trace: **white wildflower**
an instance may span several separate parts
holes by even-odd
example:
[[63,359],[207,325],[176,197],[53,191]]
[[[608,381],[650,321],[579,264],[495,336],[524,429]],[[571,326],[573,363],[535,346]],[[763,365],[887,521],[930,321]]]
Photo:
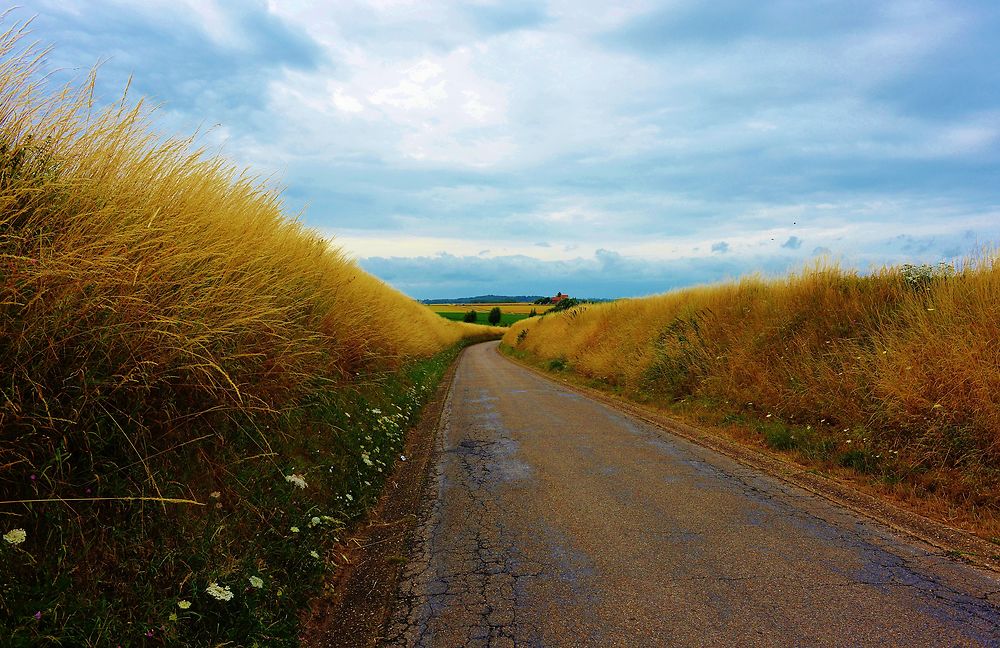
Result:
[[189,609],[191,606],[191,602],[186,600],[178,600],[177,605],[180,609],[185,610]]
[[301,489],[305,489],[307,485],[306,481],[303,476],[297,474],[285,475],[285,480]]
[[252,587],[259,589],[263,587],[263,580],[257,576],[249,576],[249,582]]
[[176,613],[172,612],[168,617],[169,622],[170,621],[176,621],[178,620],[178,616]]
[[289,530],[293,533],[299,533],[300,531],[299,527],[295,526],[291,526]]
[[23,543],[26,539],[26,532],[20,528],[16,528],[3,535],[3,539],[8,543],[12,545],[17,545]]
[[321,524],[321,522],[322,522],[320,518],[316,516],[315,516],[310,519],[309,525],[310,527],[314,527]]
[[353,501],[353,496],[349,493],[344,494],[349,501]]
[[369,454],[365,452],[366,453],[362,453],[361,457],[365,464],[369,466],[373,466],[373,463],[371,459]]
[[229,586],[221,586],[214,582],[211,582],[205,591],[211,596],[222,601],[229,601],[233,598],[233,594]]
[[316,559],[319,559],[320,557],[318,553],[314,550],[312,551],[310,551],[310,556]]

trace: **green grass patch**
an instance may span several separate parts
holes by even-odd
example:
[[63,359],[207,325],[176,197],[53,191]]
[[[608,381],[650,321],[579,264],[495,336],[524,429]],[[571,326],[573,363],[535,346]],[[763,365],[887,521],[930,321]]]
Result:
[[[529,314],[517,313],[503,313],[502,311],[499,326],[509,326],[518,321],[528,318]],[[455,321],[462,321],[467,311],[463,312],[439,312],[438,315],[447,319]],[[488,312],[479,312],[476,324],[489,325],[488,318]]]
[[547,366],[548,370],[553,371],[565,371],[568,367],[568,361],[564,358],[556,358],[548,361]]
[[786,451],[798,448],[802,442],[802,437],[796,438],[795,430],[778,423],[769,423],[761,426],[765,443],[770,447],[777,450]]
[[838,459],[838,464],[843,467],[847,467],[862,473],[867,474],[876,472],[880,467],[881,462],[879,457],[870,450],[859,448],[853,448],[841,454]]

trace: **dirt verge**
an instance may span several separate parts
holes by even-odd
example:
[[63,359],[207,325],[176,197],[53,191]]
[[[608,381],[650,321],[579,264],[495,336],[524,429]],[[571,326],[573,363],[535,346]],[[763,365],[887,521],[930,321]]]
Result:
[[697,428],[674,419],[658,409],[615,397],[601,390],[578,384],[566,379],[561,380],[535,366],[502,353],[498,345],[497,352],[508,360],[534,373],[652,425],[727,456],[741,463],[830,500],[854,512],[933,546],[952,556],[981,567],[1000,573],[1000,547],[968,532],[947,525],[896,505],[874,495],[860,491],[852,485],[773,455],[765,454],[758,449],[744,445],[733,439],[707,429]]
[[356,525],[330,553],[339,567],[324,586],[324,594],[316,599],[305,614],[300,641],[306,647],[367,647],[379,645],[392,609],[399,580],[407,558],[411,535],[417,523],[431,466],[436,459],[436,437],[442,410],[452,383],[455,370],[464,354],[463,349],[445,373],[433,397],[424,408],[417,424],[408,431],[404,452],[405,461],[397,460],[378,502],[365,519]]

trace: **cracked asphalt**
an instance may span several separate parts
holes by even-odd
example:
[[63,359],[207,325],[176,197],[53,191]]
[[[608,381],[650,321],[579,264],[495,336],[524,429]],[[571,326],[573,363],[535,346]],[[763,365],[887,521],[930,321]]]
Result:
[[514,364],[496,353],[496,342],[470,347],[462,356],[443,415],[436,468],[388,629],[387,644],[408,646],[965,645],[1000,646],[1000,578],[953,560],[928,545],[906,538],[819,497],[635,419]]

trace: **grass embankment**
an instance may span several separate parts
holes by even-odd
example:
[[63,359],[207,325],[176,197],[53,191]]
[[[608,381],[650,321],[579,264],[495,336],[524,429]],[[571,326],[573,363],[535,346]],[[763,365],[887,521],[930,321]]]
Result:
[[886,268],[865,276],[822,265],[783,279],[746,278],[738,282],[677,291],[658,296],[583,307],[513,325],[503,339],[506,349],[553,371],[570,371],[591,384],[639,401],[666,407],[675,415],[783,453],[807,465],[852,477],[931,514],[1000,541],[1000,336],[1000,264],[985,256],[955,274],[928,268]]
[[0,472],[0,641],[1,645],[283,645],[296,643],[299,614],[332,564],[325,553],[341,530],[376,497],[408,427],[461,342],[498,336],[500,330],[449,322],[365,273],[322,238],[282,214],[277,194],[223,162],[191,150],[191,140],[165,140],[151,134],[148,112],[140,106],[95,110],[87,86],[50,95],[36,76],[35,53],[20,51],[16,29],[0,38]]

